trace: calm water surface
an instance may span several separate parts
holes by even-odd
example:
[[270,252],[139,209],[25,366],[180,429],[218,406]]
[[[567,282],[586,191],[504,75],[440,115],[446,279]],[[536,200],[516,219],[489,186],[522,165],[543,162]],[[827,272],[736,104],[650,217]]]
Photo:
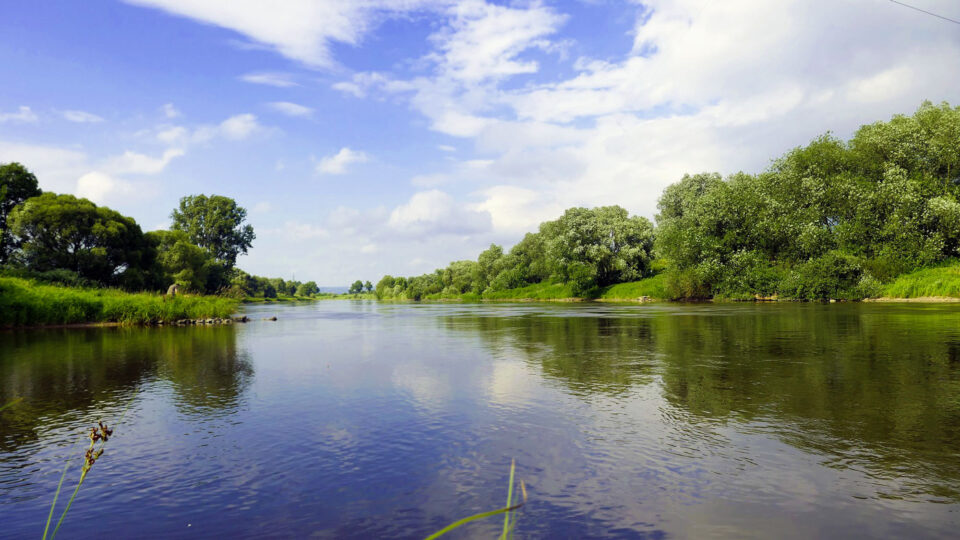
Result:
[[[229,327],[0,331],[0,404],[22,395],[25,401],[0,413],[0,537],[39,537],[64,461],[72,456],[71,487],[79,473],[83,431],[99,417],[117,425],[115,435],[91,473],[61,531],[62,537],[421,537],[461,517],[503,505],[511,457],[528,488],[529,502],[519,517],[518,536],[544,538],[605,536],[631,538],[956,537],[960,523],[960,307],[943,305],[807,304],[745,305],[420,305],[332,301],[298,306],[249,308],[254,323]],[[502,520],[474,523],[452,537],[493,538]],[[258,320],[276,313],[277,323]]]

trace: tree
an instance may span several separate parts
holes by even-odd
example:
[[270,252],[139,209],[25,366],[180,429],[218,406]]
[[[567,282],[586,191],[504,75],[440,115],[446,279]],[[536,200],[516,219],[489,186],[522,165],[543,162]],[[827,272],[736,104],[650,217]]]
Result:
[[37,271],[64,269],[72,270],[82,277],[107,285],[116,285],[136,288],[144,283],[143,274],[153,266],[156,253],[152,243],[148,241],[134,220],[106,207],[99,207],[88,200],[72,196],[47,193],[27,200],[11,212],[8,223],[10,231],[23,244],[18,259],[27,268]]
[[207,283],[214,266],[212,256],[209,252],[190,242],[188,236],[182,231],[172,231],[160,230],[146,233],[146,238],[156,246],[157,254],[156,260],[159,285],[163,290],[172,283],[176,283],[186,291],[206,292]]
[[351,294],[358,294],[363,291],[364,285],[361,280],[357,280],[350,286],[348,292]]
[[296,291],[296,296],[313,296],[319,292],[319,288],[314,281],[310,281],[299,285]]
[[224,262],[228,268],[234,268],[238,254],[246,254],[255,238],[253,227],[244,223],[247,212],[232,199],[227,197],[216,195],[208,196],[201,194],[181,198],[179,208],[174,210],[170,216],[173,220],[172,229],[185,232],[193,243],[210,251],[215,258]]
[[367,293],[369,293],[373,290],[373,286],[371,282],[368,279],[364,284],[364,289],[365,289]]
[[9,215],[14,208],[29,198],[42,195],[35,176],[19,163],[13,162],[0,166],[0,264],[5,263],[13,250],[18,248],[16,238],[10,234],[7,225]]
[[568,209],[556,222],[556,227],[547,227],[548,231],[552,229],[552,236],[548,242],[548,253],[555,266],[557,275],[565,282],[573,283],[575,292],[579,294],[595,286],[602,286],[641,279],[649,274],[653,241],[653,226],[647,219],[639,216],[630,217],[626,210],[618,206],[610,206],[591,209],[579,208]]

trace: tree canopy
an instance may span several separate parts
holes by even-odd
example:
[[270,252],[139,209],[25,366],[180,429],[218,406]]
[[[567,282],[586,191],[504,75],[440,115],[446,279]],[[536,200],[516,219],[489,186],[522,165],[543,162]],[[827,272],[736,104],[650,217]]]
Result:
[[19,263],[29,269],[42,272],[57,269],[68,269],[87,279],[108,285],[119,285],[136,288],[145,284],[146,273],[154,263],[155,251],[134,220],[106,207],[99,207],[88,200],[72,196],[47,193],[29,199],[12,210],[8,222],[10,231],[23,244],[17,255]]
[[18,247],[16,237],[9,232],[7,224],[8,218],[12,210],[27,199],[40,195],[42,192],[38,186],[37,178],[20,163],[13,162],[0,165],[0,264],[5,263],[8,259],[12,251]]
[[193,243],[210,251],[216,259],[224,262],[228,268],[234,268],[238,255],[246,254],[255,238],[253,227],[244,223],[247,212],[232,199],[228,197],[217,195],[208,196],[201,194],[182,197],[178,208],[172,212],[171,217],[173,221],[172,229],[185,232]]

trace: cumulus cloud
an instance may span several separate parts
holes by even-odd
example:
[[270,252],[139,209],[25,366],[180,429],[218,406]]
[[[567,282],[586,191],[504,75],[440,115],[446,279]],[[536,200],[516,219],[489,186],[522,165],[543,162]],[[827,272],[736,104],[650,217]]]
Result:
[[119,198],[125,198],[135,194],[136,190],[134,186],[127,181],[113,177],[101,172],[93,171],[83,175],[78,179],[75,194],[79,197],[86,198],[98,204],[104,204],[112,200]]
[[103,118],[95,114],[79,110],[66,110],[61,113],[65,119],[71,122],[80,123],[96,123],[103,122]]
[[256,134],[268,132],[269,129],[261,125],[255,115],[247,113],[232,116],[217,124],[201,124],[194,127],[189,127],[178,125],[161,125],[153,131],[157,140],[162,143],[167,145],[184,147],[192,144],[208,142],[218,138],[236,141],[246,139]]
[[0,123],[10,122],[31,123],[37,122],[38,118],[29,106],[20,106],[16,112],[0,112]]
[[131,151],[125,151],[122,155],[109,158],[103,165],[104,169],[114,174],[156,174],[164,170],[169,163],[174,159],[178,157],[183,156],[185,152],[181,149],[168,149],[159,157],[153,157],[143,154]]
[[267,106],[273,110],[282,114],[293,117],[307,117],[312,116],[314,109],[309,107],[294,103],[281,101],[268,103]]
[[365,153],[358,151],[354,151],[347,147],[343,147],[339,152],[333,155],[322,158],[316,166],[316,172],[319,174],[329,174],[336,175],[345,173],[348,166],[354,163],[362,163],[368,161],[368,157]]
[[91,168],[86,152],[76,149],[42,145],[25,144],[0,141],[0,163],[16,161],[21,163],[33,172],[37,177],[41,188],[46,191],[65,192],[73,192],[75,188],[78,177]]
[[473,209],[458,203],[447,193],[437,190],[429,190],[414,194],[408,202],[395,208],[390,215],[387,225],[393,230],[402,234],[422,235],[431,234],[451,234],[466,235],[487,232],[491,227],[491,217],[488,211]]

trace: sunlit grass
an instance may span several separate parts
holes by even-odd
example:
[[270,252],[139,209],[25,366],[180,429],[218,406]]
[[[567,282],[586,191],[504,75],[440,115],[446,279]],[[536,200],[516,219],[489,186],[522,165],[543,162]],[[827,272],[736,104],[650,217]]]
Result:
[[654,299],[664,299],[669,297],[665,287],[666,279],[666,274],[657,274],[657,275],[637,281],[618,284],[606,287],[601,291],[600,298],[606,300],[634,300],[645,296]]
[[960,297],[960,267],[955,260],[951,265],[923,269],[899,276],[892,282],[886,285],[883,290],[884,296],[893,298],[942,297]]
[[155,293],[129,293],[115,289],[96,288],[88,289],[41,284],[27,279],[0,277],[0,326],[42,325],[109,322],[125,324],[143,324],[160,321],[169,322],[181,319],[212,318],[227,318],[236,310],[238,303],[235,299],[212,296],[196,296],[180,295],[168,298]]

